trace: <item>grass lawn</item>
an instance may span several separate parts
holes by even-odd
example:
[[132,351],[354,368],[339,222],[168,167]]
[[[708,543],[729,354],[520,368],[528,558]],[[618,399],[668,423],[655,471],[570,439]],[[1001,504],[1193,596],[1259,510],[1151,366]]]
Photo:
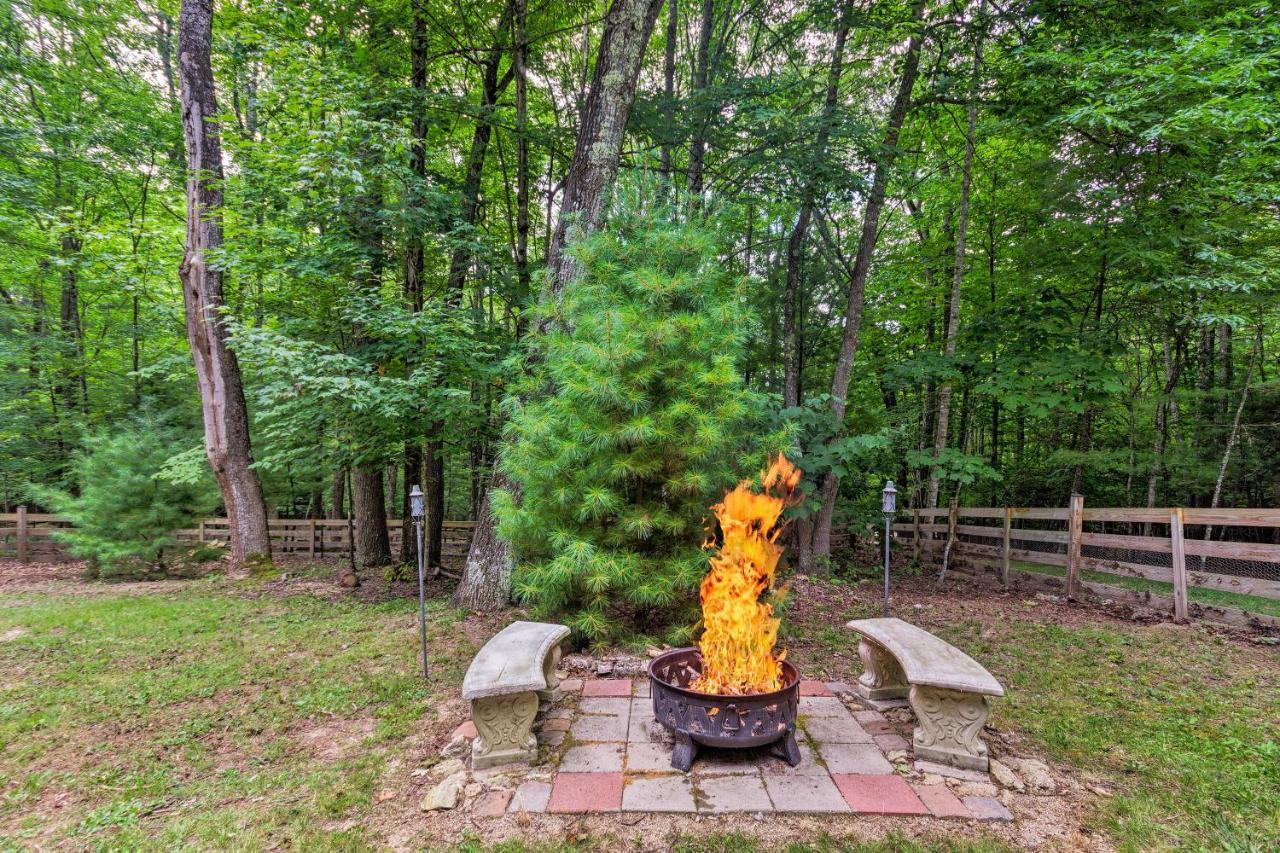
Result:
[[[5,593],[0,609],[0,849],[64,847],[73,849],[276,848],[352,850],[431,846],[437,849],[487,849],[485,837],[459,814],[445,831],[425,832],[434,817],[420,814],[408,780],[411,767],[431,762],[466,709],[458,696],[462,674],[477,644],[508,617],[477,621],[437,599],[429,606],[433,683],[425,688],[417,672],[416,601],[406,597],[379,602],[292,594],[259,583],[204,580],[122,588],[87,584]],[[903,615],[956,642],[990,667],[1009,687],[1009,697],[996,703],[992,723],[1025,754],[1038,754],[1116,791],[1115,798],[1090,797],[1069,816],[1113,845],[1136,851],[1163,847],[1275,849],[1280,842],[1280,651],[1195,628],[1133,626],[1103,617],[1081,620],[1078,610],[991,595],[936,591],[922,582],[898,595],[923,607]],[[862,824],[821,823],[794,843],[744,819],[746,835],[682,823],[657,837],[652,826],[628,831],[615,821],[557,838],[535,825],[496,850],[599,849],[611,833],[631,833],[622,846],[701,851],[1003,850],[1018,837],[957,825],[879,838],[851,837]],[[806,673],[850,680],[859,672],[852,641],[838,625],[876,609],[874,585],[800,582],[794,591],[785,640]]]

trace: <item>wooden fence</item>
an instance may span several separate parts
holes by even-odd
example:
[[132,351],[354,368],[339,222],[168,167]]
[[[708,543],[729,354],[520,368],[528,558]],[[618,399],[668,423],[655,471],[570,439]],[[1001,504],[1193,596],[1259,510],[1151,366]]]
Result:
[[[895,532],[920,559],[939,564],[947,552],[949,568],[994,575],[1008,585],[1015,562],[1065,569],[1064,589],[1069,596],[1078,595],[1082,587],[1107,596],[1125,592],[1096,579],[1096,575],[1136,578],[1170,584],[1172,611],[1176,620],[1186,620],[1189,610],[1188,587],[1280,600],[1280,509],[1112,508],[1086,508],[1083,497],[1075,494],[1066,508],[947,508],[910,510],[911,520],[892,525]],[[1094,580],[1082,579],[1082,572],[1093,573]],[[1147,591],[1148,600],[1161,599]]]
[[[346,556],[350,549],[348,521],[323,519],[272,519],[268,521],[274,553],[313,557]],[[0,513],[0,557],[14,557],[23,562],[33,559],[62,556],[66,552],[54,535],[55,529],[71,527],[70,523],[52,514],[29,513],[24,506],[15,513]],[[225,544],[229,539],[227,518],[211,518],[201,522],[197,527],[174,531],[178,542],[189,544],[204,543]],[[475,523],[471,521],[444,521],[443,558],[466,558]],[[390,519],[388,527],[393,553],[398,550],[403,527],[401,519]]]

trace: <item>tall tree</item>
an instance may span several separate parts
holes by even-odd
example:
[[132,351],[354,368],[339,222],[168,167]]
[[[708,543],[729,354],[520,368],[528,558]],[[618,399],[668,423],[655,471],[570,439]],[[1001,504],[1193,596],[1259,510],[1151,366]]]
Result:
[[271,545],[264,498],[253,463],[247,410],[238,360],[228,346],[221,315],[224,305],[222,272],[210,264],[209,255],[222,247],[223,170],[216,93],[211,61],[213,0],[182,0],[179,21],[179,73],[181,93],[181,112],[188,164],[185,254],[179,272],[182,283],[188,340],[193,357],[201,401],[207,458],[220,487],[229,520],[232,560],[237,565],[271,559]]
[[[602,222],[607,192],[617,174],[626,126],[635,99],[637,78],[662,0],[615,0],[605,17],[603,34],[599,45],[593,77],[582,115],[572,162],[566,179],[560,213],[549,250],[544,299],[556,300],[575,274],[574,263],[563,253],[571,225],[587,233],[598,229]],[[458,605],[480,610],[502,608],[509,602],[514,558],[509,544],[498,535],[491,501],[486,500],[478,520],[462,578],[453,598]],[[488,495],[507,485],[496,464]]]

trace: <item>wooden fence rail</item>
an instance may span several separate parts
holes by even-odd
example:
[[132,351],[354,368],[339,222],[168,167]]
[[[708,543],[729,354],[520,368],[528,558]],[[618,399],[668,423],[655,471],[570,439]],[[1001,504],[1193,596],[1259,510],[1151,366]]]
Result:
[[[344,519],[271,519],[268,523],[274,552],[282,554],[304,554],[310,557],[345,556],[350,550],[348,521]],[[22,505],[16,513],[0,513],[0,556],[12,556],[23,562],[36,558],[63,555],[64,548],[54,535],[55,529],[72,527],[70,523],[52,514],[29,513]],[[173,531],[177,541],[186,544],[208,543],[221,544],[229,541],[229,527],[227,518],[210,518],[200,522],[196,527]],[[465,557],[470,545],[475,521],[444,521],[443,526],[443,557]],[[401,519],[388,519],[388,529],[393,552],[399,548],[403,525]]]
[[[1172,585],[1172,614],[1178,622],[1189,618],[1188,588],[1200,588],[1280,600],[1280,509],[1114,508],[1086,508],[1083,496],[1074,495],[1067,508],[977,507],[909,510],[911,520],[892,525],[896,536],[907,541],[917,558],[940,562],[944,553],[979,571],[995,571],[1003,584],[1008,584],[1013,561],[1065,568],[1065,590],[1070,597],[1100,584],[1082,580],[1081,571],[1162,582]],[[1209,529],[1219,536],[1214,539],[1205,538]],[[1269,541],[1230,541],[1244,539]]]

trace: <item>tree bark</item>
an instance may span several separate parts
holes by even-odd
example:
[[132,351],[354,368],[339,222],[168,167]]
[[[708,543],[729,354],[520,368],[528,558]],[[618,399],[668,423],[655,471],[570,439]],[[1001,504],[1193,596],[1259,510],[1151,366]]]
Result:
[[[516,0],[515,19],[515,46],[516,120],[515,129],[517,145],[516,179],[517,185],[516,243],[515,259],[517,272],[518,294],[522,309],[529,307],[524,304],[531,296],[531,273],[529,259],[530,207],[530,179],[527,95],[527,70],[528,48],[526,32],[527,0]],[[522,313],[521,320],[517,322],[517,337],[522,336],[525,326]]]
[[[961,192],[958,206],[952,286],[948,302],[948,314],[944,343],[944,357],[949,362],[954,359],[957,346],[961,313],[962,288],[965,269],[965,258],[972,179],[972,168],[975,150],[975,134],[979,78],[981,72],[983,41],[982,35],[978,32],[975,36],[972,77],[967,110],[967,121],[962,169]],[[941,457],[947,446],[949,429],[951,399],[953,391],[952,383],[948,380],[938,390],[934,443],[934,458]],[[928,508],[936,508],[940,483],[940,466],[934,465],[930,470],[928,489]],[[985,1],[979,7],[979,17],[985,13]]]
[[[804,246],[807,239],[814,209],[817,190],[816,179],[810,177],[803,186],[801,206],[788,241],[786,276],[784,289],[782,342],[784,375],[783,392],[784,408],[800,406],[802,378],[801,374],[799,302],[800,277]],[[821,122],[815,144],[815,155],[818,160],[824,158],[837,106],[846,40],[850,28],[849,19],[852,4],[846,4],[836,36],[828,72]],[[801,551],[805,549],[805,536],[800,535]],[[803,566],[807,561],[801,556],[800,562]]]
[[335,473],[331,489],[331,506],[328,518],[335,520],[346,518],[345,501],[346,468],[340,468]]
[[700,196],[703,190],[704,168],[708,131],[711,112],[707,103],[707,90],[710,80],[710,45],[713,26],[714,0],[703,0],[700,17],[693,86],[694,107],[693,114],[693,131],[691,140],[687,188],[691,196]]
[[218,314],[224,306],[222,273],[207,263],[207,254],[221,248],[222,167],[215,87],[211,64],[213,0],[182,0],[179,24],[179,75],[181,83],[181,110],[188,165],[185,255],[179,272],[182,283],[188,340],[192,350],[203,415],[207,456],[220,488],[228,516],[233,564],[271,560],[271,546],[264,498],[252,457],[247,410],[239,367]]
[[360,568],[390,565],[391,556],[385,504],[384,469],[379,463],[354,466],[352,474],[352,510],[354,519],[355,561]]
[[675,114],[675,52],[677,37],[677,22],[678,0],[667,0],[668,15],[666,24],[664,52],[664,120],[663,140],[660,153],[660,171],[665,178],[670,179],[672,168],[672,137],[674,132]]
[[[593,80],[585,103],[574,155],[566,180],[559,219],[548,252],[548,273],[543,299],[557,300],[576,270],[563,251],[571,223],[583,232],[595,231],[602,222],[606,194],[617,173],[626,125],[633,105],[639,68],[663,0],[615,0],[605,17],[604,32],[599,46]],[[498,536],[490,499],[497,489],[515,487],[501,475],[500,462],[496,459],[491,480],[470,548],[462,580],[454,596],[455,604],[477,610],[505,607],[509,600],[514,556],[509,545]]]
[[[889,115],[881,152],[878,156],[864,214],[857,254],[850,272],[841,348],[834,370],[830,406],[836,422],[843,425],[847,402],[846,398],[857,348],[863,311],[865,286],[875,248],[891,168],[897,153],[897,142],[911,102],[911,94],[918,74],[921,38],[918,32],[913,31],[904,54],[898,88]],[[812,561],[829,555],[831,527],[840,478],[833,472],[828,472],[822,482],[819,508],[814,525],[809,552]],[[923,0],[916,0],[912,7],[912,23],[920,22],[924,10]]]

